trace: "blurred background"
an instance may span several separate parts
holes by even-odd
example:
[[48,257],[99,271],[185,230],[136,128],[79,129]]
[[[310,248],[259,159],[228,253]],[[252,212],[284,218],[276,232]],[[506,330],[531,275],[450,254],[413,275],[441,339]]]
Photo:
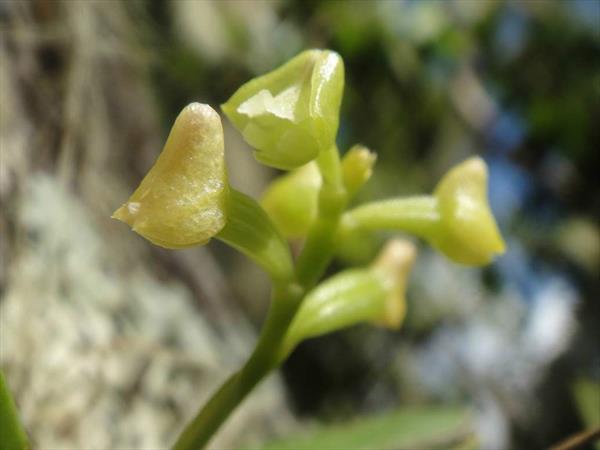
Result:
[[[540,449],[600,423],[600,165],[600,2],[596,0],[444,0],[331,1],[1,0],[0,5],[0,361],[35,449],[167,448],[200,404],[249,354],[267,306],[269,284],[260,270],[219,243],[183,251],[166,251],[153,246],[108,216],[128,197],[156,158],[177,113],[192,100],[219,106],[244,82],[277,66],[304,49],[318,47],[338,50],[346,64],[346,82],[338,144],[343,151],[358,142],[379,154],[375,174],[357,201],[430,191],[449,166],[478,153],[490,167],[490,201],[508,246],[506,254],[484,270],[459,267],[422,245],[408,291],[408,318],[399,333],[363,326],[301,344],[281,370],[256,391],[213,442],[213,448]],[[227,160],[233,186],[257,197],[276,173],[254,162],[251,151],[225,119]],[[330,271],[369,262],[387,236],[346,244]]]

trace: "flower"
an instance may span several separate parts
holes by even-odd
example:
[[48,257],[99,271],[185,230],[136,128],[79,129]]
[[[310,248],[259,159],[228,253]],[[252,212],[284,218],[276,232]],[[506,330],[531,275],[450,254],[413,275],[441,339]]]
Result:
[[184,108],[178,116],[171,130],[163,150],[152,167],[128,201],[115,211],[112,217],[128,224],[135,231],[156,245],[168,248],[183,248],[206,243],[225,226],[227,219],[225,210],[228,187],[224,159],[224,145],[221,121],[217,112],[207,105],[198,103],[192,103]]
[[339,113],[344,83],[344,72],[343,61],[337,53],[327,50],[309,50],[301,53],[280,67],[269,73],[251,80],[238,89],[230,99],[221,107],[233,124],[242,134],[247,143],[256,149],[255,154],[256,159],[265,165],[287,170],[299,167],[316,158],[319,152],[333,145],[339,123]]
[[435,189],[434,194],[437,201],[437,209],[439,213],[439,223],[428,239],[430,244],[456,262],[471,265],[483,265],[489,263],[495,256],[504,252],[505,245],[489,206],[487,195],[487,184],[488,174],[486,164],[481,158],[476,157],[469,159],[453,168],[444,176]]
[[411,233],[426,240],[436,249],[455,262],[467,265],[479,266],[490,263],[495,256],[504,252],[505,246],[489,206],[487,195],[487,168],[482,158],[471,158],[453,168],[444,176],[435,189],[434,194],[382,200],[362,205],[346,213],[342,219],[338,233],[341,236],[351,236],[355,230],[394,230]]

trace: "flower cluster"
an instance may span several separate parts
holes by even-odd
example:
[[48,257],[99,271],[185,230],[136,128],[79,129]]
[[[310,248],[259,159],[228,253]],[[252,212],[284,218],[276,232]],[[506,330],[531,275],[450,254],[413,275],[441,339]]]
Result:
[[[256,159],[263,164],[288,171],[272,182],[265,192],[260,203],[230,186],[226,175],[223,131],[219,114],[208,105],[193,103],[184,108],[175,121],[162,153],[134,193],[113,215],[154,244],[175,249],[205,244],[212,238],[217,238],[248,256],[269,273],[273,283],[273,302],[256,349],[240,373],[225,384],[182,434],[175,448],[185,450],[203,446],[231,409],[268,371],[283,361],[299,342],[362,322],[397,328],[402,324],[406,310],[405,293],[410,272],[417,253],[415,245],[409,241],[394,239],[388,242],[370,266],[345,270],[318,284],[342,239],[383,230],[394,230],[419,236],[452,261],[475,266],[487,264],[504,251],[504,244],[489,206],[487,196],[487,169],[483,159],[475,157],[457,165],[444,176],[432,194],[375,201],[348,210],[346,206],[372,175],[377,156],[364,146],[355,145],[341,158],[335,145],[344,81],[344,66],[339,54],[326,50],[310,50],[302,53],[280,67],[243,85],[222,106],[222,110],[255,152]],[[304,243],[295,261],[287,239],[299,240]]]

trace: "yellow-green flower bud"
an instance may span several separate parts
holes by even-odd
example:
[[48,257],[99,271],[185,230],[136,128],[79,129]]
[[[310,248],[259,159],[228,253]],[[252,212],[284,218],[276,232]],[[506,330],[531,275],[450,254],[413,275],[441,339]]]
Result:
[[168,248],[182,248],[204,244],[224,227],[226,222],[225,206],[228,187],[224,161],[224,145],[221,121],[217,112],[207,105],[198,103],[192,103],[183,109],[174,123],[163,150],[153,166],[126,203],[114,212],[112,217],[127,223],[135,231],[156,245]]
[[505,245],[489,206],[487,195],[487,180],[488,176],[486,164],[481,158],[476,157],[468,160],[451,169],[443,178],[435,189],[434,195],[437,200],[437,207],[440,217],[440,224],[432,234],[429,239],[432,245],[452,259],[457,262],[470,265],[483,265],[489,263],[496,255],[504,252]]
[[360,269],[350,269],[335,275],[322,283],[309,293],[302,303],[286,335],[280,357],[282,361],[298,343],[306,339],[326,334],[363,322],[369,322],[395,329],[399,327],[404,319],[406,306],[405,295],[407,280],[416,256],[415,246],[408,241],[395,240],[387,244],[371,267]]
[[224,162],[223,132],[219,115],[208,105],[193,103],[184,108],[175,121],[163,150],[154,165],[127,202],[114,213],[113,217],[130,225],[132,229],[153,243],[163,247],[175,249],[204,244],[215,237],[244,253],[266,270],[274,281],[287,280],[293,276],[293,265],[288,247],[265,212],[255,200],[229,187]]
[[382,200],[357,207],[344,215],[341,222],[339,234],[343,236],[355,230],[375,230],[388,229],[402,231],[414,234],[425,239],[435,248],[454,261],[462,264],[478,266],[488,264],[497,255],[503,253],[505,246],[489,206],[487,196],[487,169],[484,161],[480,158],[471,158],[450,170],[439,183],[432,196],[419,196]]
[[349,197],[352,198],[366,182],[370,179],[377,156],[366,147],[361,145],[355,145],[347,152],[342,161],[342,171],[344,184]]
[[[323,180],[316,162],[312,161],[303,166],[279,177],[271,183],[263,195],[261,204],[286,238],[300,238],[306,235],[317,214],[319,193]],[[369,151],[366,147],[359,145],[354,145],[346,154],[342,160],[342,171],[345,186],[350,198],[358,191],[370,177],[372,173],[372,168],[376,160],[376,154]]]
[[381,277],[387,288],[387,294],[384,305],[383,313],[375,318],[375,322],[383,326],[394,329],[399,328],[403,321],[406,313],[406,292],[408,279],[416,258],[417,253],[415,245],[409,241],[396,239],[388,242],[385,246],[372,266],[372,270],[378,273]]
[[304,237],[317,215],[319,191],[322,183],[322,178],[316,163],[311,162],[278,178],[269,186],[262,197],[261,204],[283,235],[288,238],[297,238]]
[[270,166],[287,170],[299,167],[316,158],[319,152],[333,146],[339,123],[339,113],[344,83],[344,74],[343,61],[337,53],[326,50],[309,50],[303,52],[272,72],[249,81],[237,90],[235,94],[222,106],[223,111],[242,134],[247,143],[256,149],[255,156],[258,161]]

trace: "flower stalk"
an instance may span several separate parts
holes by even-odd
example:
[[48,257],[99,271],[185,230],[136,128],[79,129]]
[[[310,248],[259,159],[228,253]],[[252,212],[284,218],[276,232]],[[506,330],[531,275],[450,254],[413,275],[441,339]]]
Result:
[[270,308],[258,341],[253,352],[244,366],[230,377],[212,396],[181,434],[174,445],[172,450],[193,450],[203,448],[235,408],[240,404],[259,382],[271,372],[279,363],[277,357],[280,353],[280,346],[284,336],[300,304],[303,294],[302,288],[295,284],[291,284],[283,287],[274,286],[273,295]]
[[323,181],[319,194],[317,218],[309,230],[304,247],[297,260],[296,272],[299,283],[308,291],[313,287],[324,272],[334,255],[336,245],[336,232],[342,214],[347,204],[347,193],[344,185],[339,153],[337,146],[332,146],[318,156],[317,162]]

